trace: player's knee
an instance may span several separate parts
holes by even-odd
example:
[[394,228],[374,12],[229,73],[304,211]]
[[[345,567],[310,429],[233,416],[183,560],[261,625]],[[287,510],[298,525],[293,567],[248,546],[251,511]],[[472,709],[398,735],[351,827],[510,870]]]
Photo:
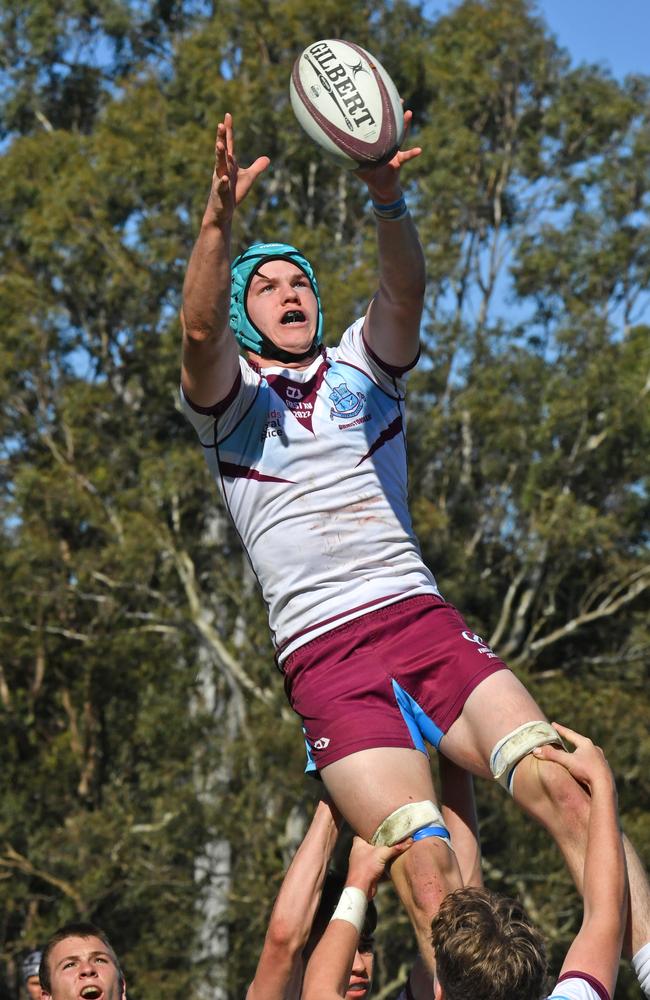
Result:
[[558,812],[578,817],[583,813],[587,817],[589,810],[589,803],[587,793],[563,766],[551,761],[545,761],[535,758],[541,787],[547,799]]
[[585,791],[564,767],[554,762],[542,760],[528,755],[517,767],[518,774],[515,797],[524,807],[558,837],[562,839],[571,833],[586,829],[589,817],[589,797]]
[[461,885],[462,881],[454,853],[443,839],[432,838],[414,843],[411,848],[394,863],[392,871],[393,879],[414,923],[422,928],[428,929],[430,921],[438,909],[443,898]]
[[563,746],[563,742],[557,730],[544,720],[538,720],[525,723],[506,735],[493,747],[490,757],[490,768],[494,777],[510,794],[514,794],[514,785],[515,773],[519,771],[519,764],[536,748],[551,743]]
[[536,720],[524,724],[502,738],[492,751],[490,764],[493,775],[514,797],[525,810],[545,826],[560,844],[582,839],[588,822],[589,808],[588,795],[564,767],[554,762],[539,759],[531,754],[535,748],[550,743],[563,744],[559,734],[546,720]]
[[440,810],[430,799],[418,802],[410,802],[391,813],[377,828],[372,838],[372,843],[391,845],[409,837],[413,837],[413,846],[393,863],[392,870],[393,880],[416,926],[423,929],[437,910],[443,897],[461,884],[460,872],[451,845],[450,837]]
[[440,838],[449,843],[450,839],[442,814],[433,801],[429,800],[410,802],[398,808],[385,818],[375,831],[371,839],[372,845],[380,845],[391,846],[409,837],[417,841],[431,837]]

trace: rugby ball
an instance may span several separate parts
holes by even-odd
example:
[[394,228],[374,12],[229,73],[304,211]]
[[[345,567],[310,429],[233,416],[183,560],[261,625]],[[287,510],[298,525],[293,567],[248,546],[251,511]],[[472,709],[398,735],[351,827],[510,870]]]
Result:
[[390,160],[400,146],[404,132],[404,118],[400,97],[392,80],[380,63],[368,52],[354,43],[338,39],[324,39],[309,45],[294,63],[290,83],[291,104],[298,121],[309,137],[342,166],[349,169],[379,165]]

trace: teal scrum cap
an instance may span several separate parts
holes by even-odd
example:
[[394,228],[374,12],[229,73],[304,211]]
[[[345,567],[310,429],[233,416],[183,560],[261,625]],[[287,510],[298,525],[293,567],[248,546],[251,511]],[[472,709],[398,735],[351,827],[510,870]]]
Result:
[[[317,281],[312,266],[299,250],[290,245],[282,243],[257,243],[252,245],[235,259],[231,267],[232,282],[231,291],[230,324],[240,345],[264,357],[283,362],[301,360],[315,354],[322,341],[323,335],[323,315]],[[309,280],[316,298],[318,309],[317,329],[312,343],[307,351],[300,355],[293,354],[278,347],[251,321],[246,309],[246,299],[252,277],[265,262],[278,259],[290,261],[300,268]]]

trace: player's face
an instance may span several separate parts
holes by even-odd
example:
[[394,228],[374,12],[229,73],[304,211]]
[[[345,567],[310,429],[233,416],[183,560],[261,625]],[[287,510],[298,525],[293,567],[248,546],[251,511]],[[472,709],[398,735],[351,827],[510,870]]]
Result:
[[355,956],[351,971],[349,983],[345,996],[345,1000],[365,1000],[371,991],[374,960],[373,944],[372,939],[362,938]]
[[35,975],[28,978],[25,984],[25,989],[28,997],[32,1000],[40,1000],[41,996],[41,992],[40,983],[38,975]]
[[292,262],[281,260],[273,260],[265,262],[252,278],[247,297],[247,312],[252,322],[277,346],[292,353],[301,354],[310,348],[317,327],[318,315],[318,304],[310,282],[305,273]]
[[49,966],[51,981],[51,994],[41,992],[44,1000],[51,996],[52,1000],[121,1000],[125,995],[120,983],[120,978],[114,955],[106,949],[106,945],[99,938],[92,936],[88,938],[73,936],[64,939],[56,944],[49,956]]

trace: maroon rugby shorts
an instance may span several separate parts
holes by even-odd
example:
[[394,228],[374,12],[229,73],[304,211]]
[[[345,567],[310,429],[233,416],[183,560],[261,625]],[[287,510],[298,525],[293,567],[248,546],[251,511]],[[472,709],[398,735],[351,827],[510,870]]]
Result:
[[316,771],[359,750],[380,747],[418,748],[426,753],[425,741],[436,747],[461,712],[470,693],[490,674],[509,667],[467,625],[458,611],[441,598],[430,594],[411,597],[366,614],[313,639],[288,656],[284,663],[285,687],[291,706],[302,717],[308,758],[307,771]]

